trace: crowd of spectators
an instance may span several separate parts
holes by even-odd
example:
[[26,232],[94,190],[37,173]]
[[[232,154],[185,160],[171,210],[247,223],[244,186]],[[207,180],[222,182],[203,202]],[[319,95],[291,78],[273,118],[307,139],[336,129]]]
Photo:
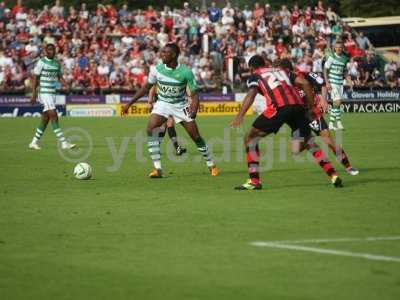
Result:
[[247,62],[252,55],[261,54],[273,61],[289,56],[299,68],[321,73],[323,57],[339,37],[344,41],[346,51],[351,58],[348,64],[348,74],[345,81],[348,88],[377,87],[400,87],[400,67],[394,62],[389,62],[383,67],[379,66],[371,44],[362,33],[358,34],[342,23],[335,12],[320,0],[315,8],[310,6],[303,8],[282,6],[280,10],[273,10],[269,4],[254,3],[254,7],[245,6],[241,10],[227,2],[221,9],[213,2],[207,9],[196,9],[185,3],[182,8],[155,10],[151,5],[145,10],[130,10],[126,4],[118,8],[111,5],[98,4],[96,9],[91,11],[83,2],[79,8],[65,6],[58,0],[51,6],[45,6],[40,9],[27,9],[21,0],[14,6],[8,8],[4,2],[0,2],[0,90],[5,91],[25,91],[29,89],[31,73],[35,63],[42,54],[43,44],[54,43],[58,50],[57,56],[63,65],[65,79],[77,93],[91,93],[117,91],[121,92],[135,90],[145,82],[150,67],[159,61],[159,49],[169,42],[177,42],[182,51],[180,60],[190,66],[201,89],[205,91],[238,88],[243,88],[248,75]]

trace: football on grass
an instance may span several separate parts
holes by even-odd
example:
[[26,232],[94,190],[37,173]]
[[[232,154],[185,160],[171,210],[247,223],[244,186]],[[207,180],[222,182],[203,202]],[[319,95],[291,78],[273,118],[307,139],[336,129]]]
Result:
[[86,180],[91,178],[92,174],[92,168],[89,164],[84,162],[81,162],[77,164],[74,169],[74,177],[80,180]]

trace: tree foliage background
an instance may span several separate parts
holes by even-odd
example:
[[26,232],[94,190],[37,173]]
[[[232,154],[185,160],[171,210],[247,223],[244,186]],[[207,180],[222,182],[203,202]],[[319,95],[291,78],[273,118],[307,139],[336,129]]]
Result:
[[[381,16],[400,15],[400,6],[399,0],[377,0],[373,1],[369,0],[324,0],[324,4],[333,6],[341,17],[368,17]],[[144,8],[150,5],[161,9],[165,4],[171,7],[182,7],[184,2],[189,2],[192,7],[201,7],[205,2],[208,7],[212,1],[210,0],[124,0],[107,0],[103,1],[93,0],[61,0],[62,5],[66,7],[73,6],[77,8],[84,2],[91,8],[95,8],[98,3],[104,4],[112,4],[119,7],[126,2],[130,8]],[[291,7],[295,4],[299,4],[301,7],[310,6],[315,6],[318,0],[300,0],[296,1],[278,0],[230,0],[234,6],[244,7],[244,5],[252,7],[256,1],[262,4],[269,3],[276,9],[283,5]],[[46,5],[52,6],[56,0],[23,0],[24,4],[29,7],[36,8]],[[222,8],[225,4],[225,0],[215,0]],[[5,1],[12,6],[17,0]]]

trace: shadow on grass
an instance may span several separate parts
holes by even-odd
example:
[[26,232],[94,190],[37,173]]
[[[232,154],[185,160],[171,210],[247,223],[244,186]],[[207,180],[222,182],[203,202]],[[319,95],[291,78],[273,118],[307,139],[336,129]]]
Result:
[[400,171],[400,167],[392,166],[388,167],[372,167],[364,168],[360,169],[360,174],[364,173],[368,173],[378,171]]

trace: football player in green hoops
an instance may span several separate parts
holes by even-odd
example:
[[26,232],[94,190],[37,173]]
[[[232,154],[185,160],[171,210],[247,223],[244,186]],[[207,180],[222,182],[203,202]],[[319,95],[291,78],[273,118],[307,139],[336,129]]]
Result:
[[[160,132],[159,134],[160,138],[160,142],[164,137],[166,133],[167,132],[170,139],[175,149],[175,153],[178,157],[179,156],[183,155],[187,150],[178,143],[177,134],[175,127],[175,122],[173,117],[169,116],[167,122],[165,123],[160,128]],[[154,85],[150,90],[148,100],[148,104],[151,110],[152,110],[157,100],[157,87]]]
[[341,120],[341,111],[340,106],[342,101],[344,97],[344,92],[343,88],[344,82],[344,75],[348,59],[347,55],[344,54],[343,49],[343,41],[337,40],[334,47],[334,52],[328,57],[324,65],[324,76],[327,88],[330,94],[333,104],[330,114],[329,130],[344,129]]
[[[176,123],[181,123],[189,135],[195,143],[199,151],[202,155],[212,176],[217,176],[219,172],[212,156],[206,143],[200,134],[195,120],[199,105],[199,99],[197,93],[197,86],[194,77],[193,72],[185,65],[177,63],[180,52],[179,46],[173,43],[168,43],[161,51],[161,55],[162,63],[156,66],[151,68],[148,78],[148,82],[134,95],[131,101],[122,108],[122,115],[127,114],[130,106],[147,93],[148,93],[152,86],[157,85],[157,93],[158,99],[154,106],[149,119],[147,128],[148,142],[148,150],[152,159],[154,168],[149,175],[150,178],[162,178],[162,171],[160,149],[160,140],[159,133],[161,127],[171,115]],[[188,102],[186,91],[187,87],[191,94],[191,103]]]
[[33,89],[32,93],[31,102],[34,105],[37,101],[43,105],[43,111],[41,119],[41,122],[37,128],[31,143],[29,145],[29,149],[36,150],[40,150],[39,141],[43,134],[50,120],[50,122],[55,134],[60,143],[62,149],[73,149],[76,145],[68,142],[65,137],[59,125],[58,116],[55,104],[56,94],[56,88],[59,80],[68,90],[68,84],[62,79],[62,70],[60,62],[55,58],[56,50],[55,46],[52,44],[47,44],[45,47],[45,56],[38,61],[33,71],[33,80],[32,85]]

